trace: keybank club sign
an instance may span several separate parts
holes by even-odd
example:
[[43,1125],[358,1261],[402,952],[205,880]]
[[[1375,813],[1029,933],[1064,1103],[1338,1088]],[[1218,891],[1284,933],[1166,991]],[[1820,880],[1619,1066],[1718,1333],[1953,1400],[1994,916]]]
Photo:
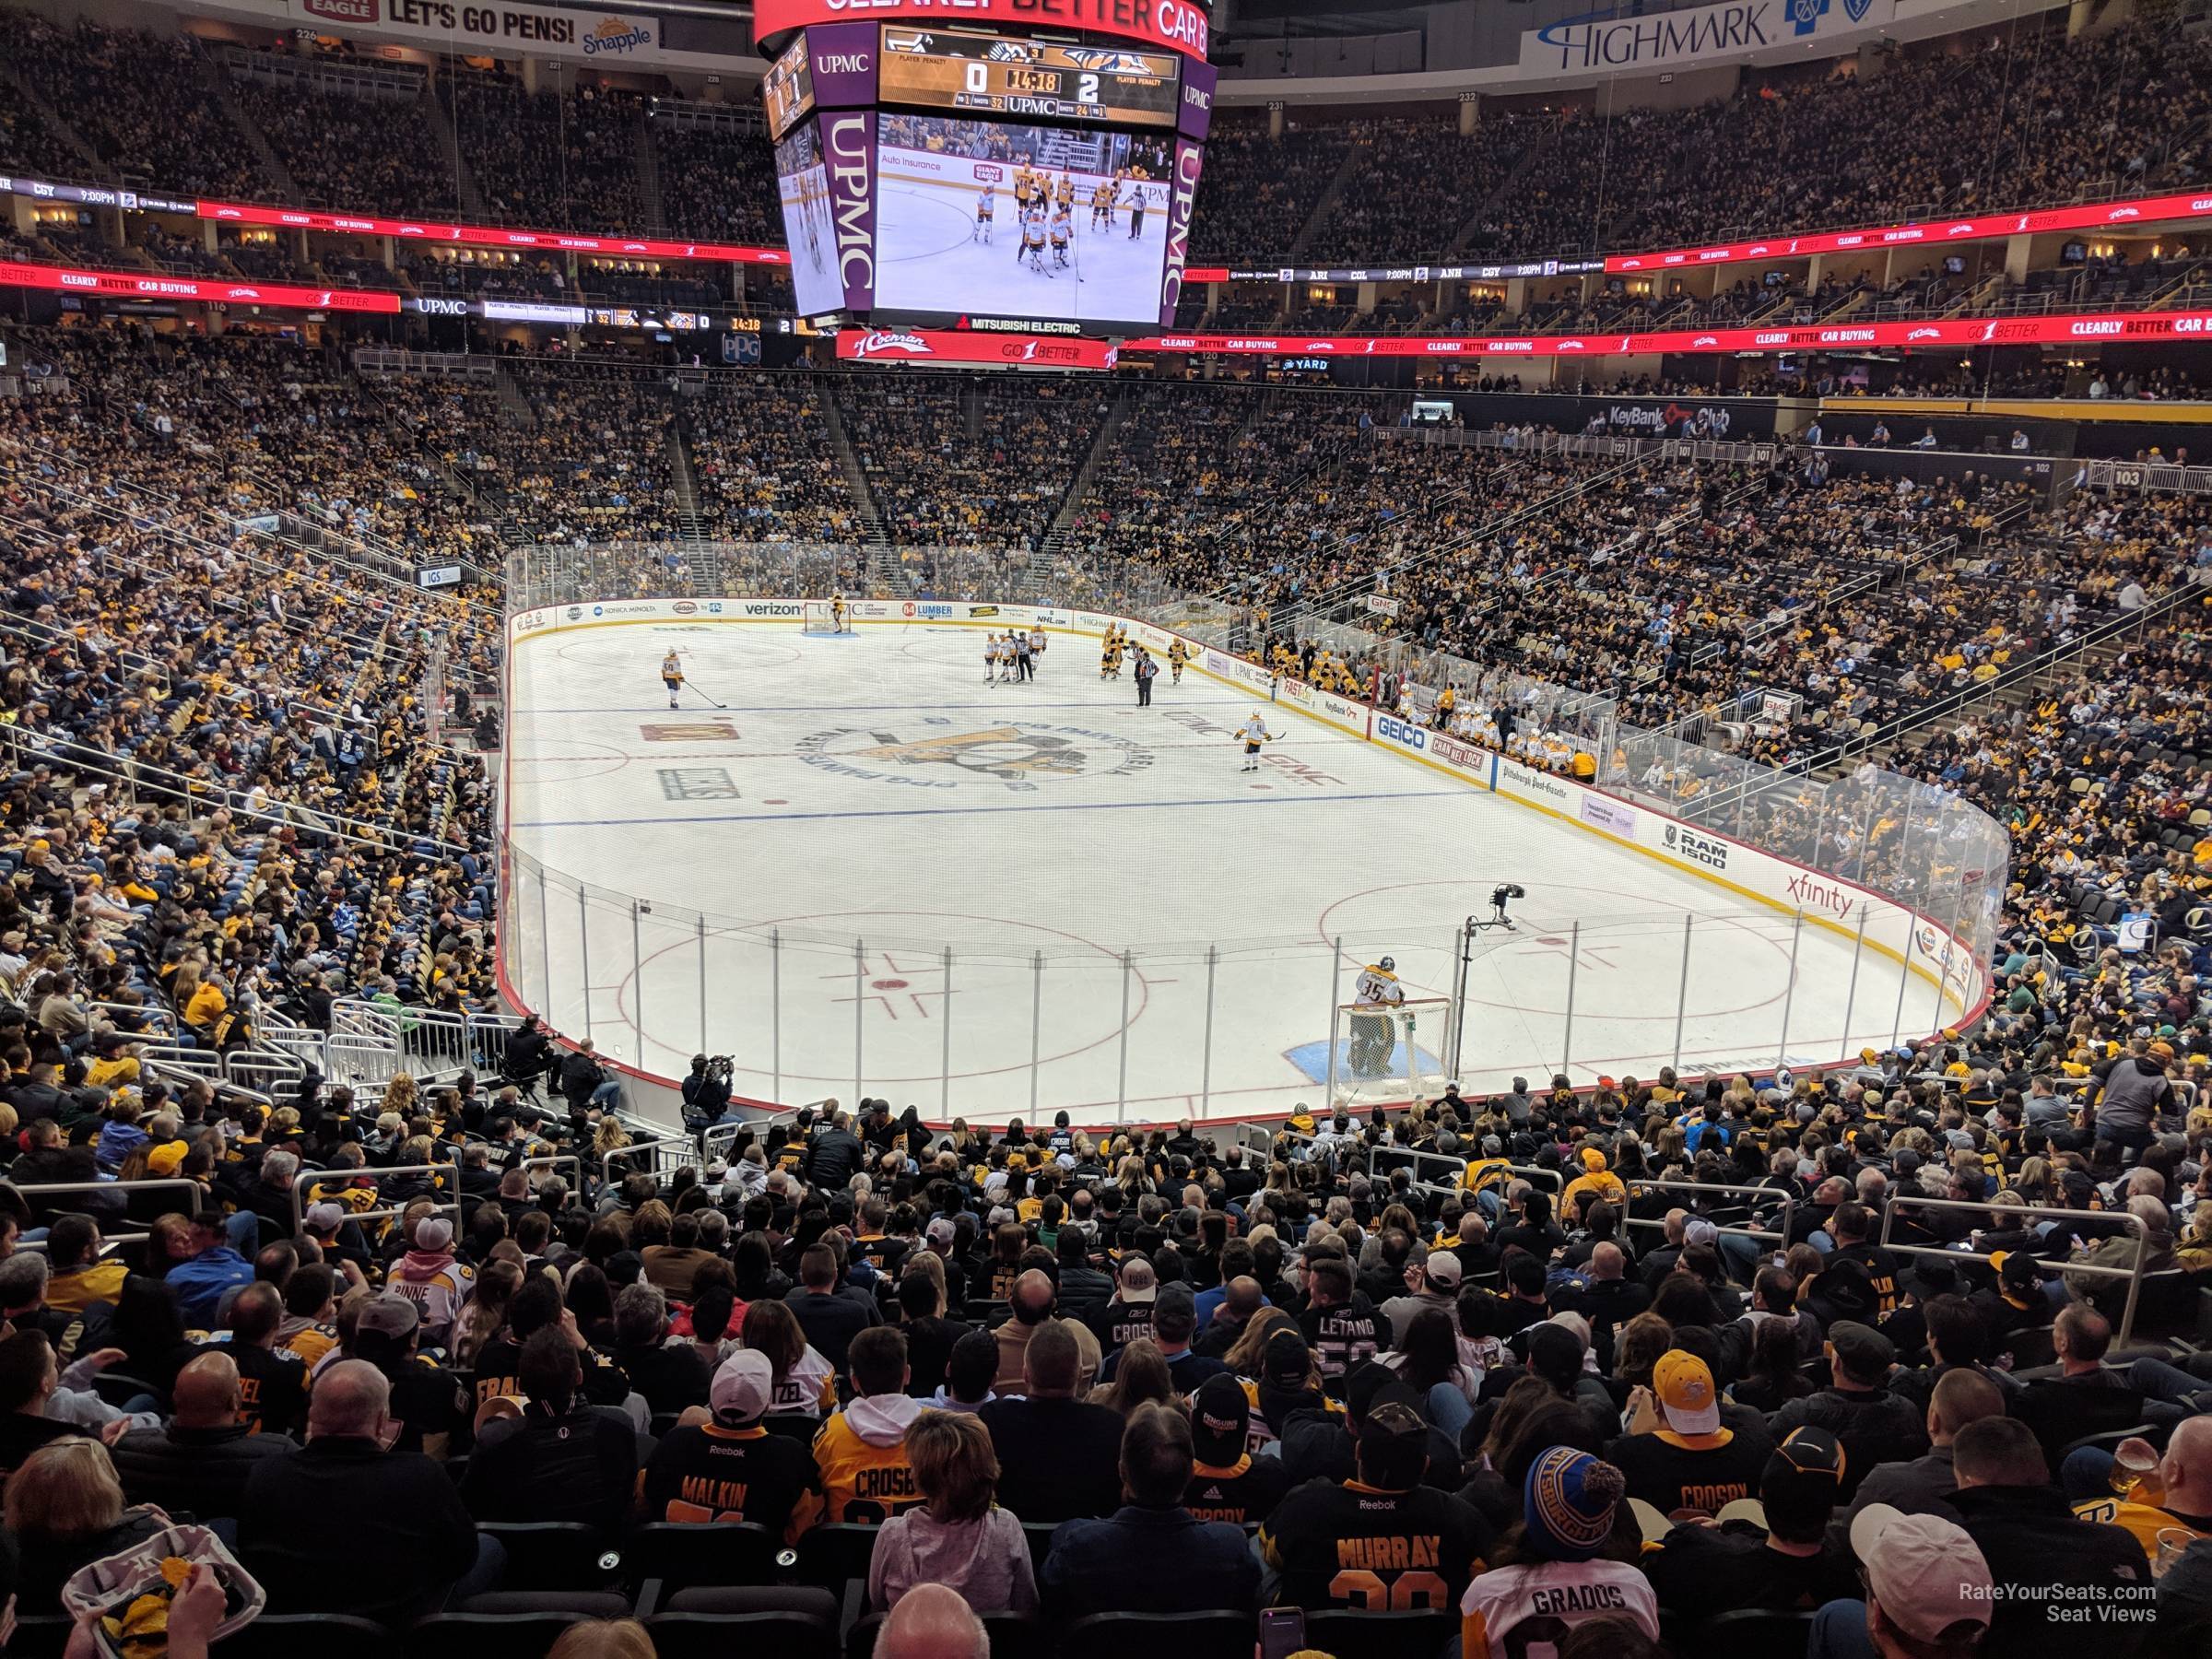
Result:
[[1606,20],[1560,22],[1522,35],[1520,67],[1524,75],[1620,71],[1679,65],[1707,59],[1724,59],[1886,26],[1891,20],[1897,0],[1732,0],[1725,4]]

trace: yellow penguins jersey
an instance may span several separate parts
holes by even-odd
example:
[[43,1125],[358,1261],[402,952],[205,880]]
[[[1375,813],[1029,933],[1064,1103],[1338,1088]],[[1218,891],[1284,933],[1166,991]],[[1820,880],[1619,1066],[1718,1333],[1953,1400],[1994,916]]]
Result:
[[925,1501],[907,1456],[903,1436],[883,1444],[864,1437],[850,1419],[854,1409],[865,1412],[870,1403],[865,1398],[830,1418],[814,1440],[814,1454],[820,1479],[826,1522],[878,1525],[897,1512],[922,1505]]
[[2077,1519],[2095,1524],[2119,1525],[2134,1535],[2154,1562],[2159,1555],[2160,1532],[2179,1530],[2192,1542],[2212,1535],[2168,1511],[2130,1497],[2103,1496],[2073,1504],[2073,1512]]
[[1511,1168],[1508,1159],[1470,1159],[1462,1185],[1469,1193],[1477,1193],[1494,1187],[1501,1189],[1511,1179]]

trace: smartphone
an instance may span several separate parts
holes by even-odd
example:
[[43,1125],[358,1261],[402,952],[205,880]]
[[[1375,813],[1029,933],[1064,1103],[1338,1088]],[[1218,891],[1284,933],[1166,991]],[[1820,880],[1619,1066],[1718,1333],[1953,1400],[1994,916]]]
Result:
[[1286,1659],[1306,1647],[1304,1612],[1297,1607],[1273,1607],[1261,1610],[1259,1618],[1259,1659]]

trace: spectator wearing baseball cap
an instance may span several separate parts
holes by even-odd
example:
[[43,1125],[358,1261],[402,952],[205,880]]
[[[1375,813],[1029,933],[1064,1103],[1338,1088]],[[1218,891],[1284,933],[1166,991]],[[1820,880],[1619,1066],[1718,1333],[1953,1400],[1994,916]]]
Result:
[[1158,1297],[1158,1281],[1152,1263],[1142,1254],[1132,1254],[1121,1263],[1113,1296],[1097,1315],[1091,1326],[1103,1359],[1110,1359],[1127,1343],[1152,1334],[1153,1308]]
[[1841,1539],[1829,1536],[1845,1465],[1842,1448],[1826,1430],[1806,1427],[1796,1430],[1769,1454],[1759,1478],[1759,1500],[1765,1522],[1735,1517],[1712,1525],[1675,1525],[1645,1551],[1641,1562],[1663,1606],[1686,1618],[1698,1619],[1736,1607],[1794,1608],[1856,1594],[1855,1566]]
[[449,1341],[454,1323],[475,1288],[476,1268],[457,1259],[451,1247],[453,1237],[453,1222],[434,1214],[416,1223],[410,1248],[390,1275],[389,1288],[418,1303],[425,1347],[442,1347]]
[[1989,1265],[1996,1276],[1994,1284],[1977,1290],[1969,1300],[1983,1322],[1984,1334],[1983,1360],[1994,1362],[2003,1354],[2015,1333],[2052,1324],[2052,1305],[2041,1288],[2041,1263],[2024,1249],[1993,1253]]
[[1242,1382],[1225,1372],[1208,1378],[1192,1397],[1190,1416],[1194,1462],[1183,1505],[1198,1519],[1248,1524],[1264,1522],[1290,1488],[1290,1478],[1278,1457],[1253,1457],[1250,1447],[1251,1406]]
[[807,1444],[791,1436],[770,1434],[761,1424],[773,1389],[773,1366],[767,1354],[740,1348],[724,1359],[711,1381],[707,1409],[692,1408],[657,1444],[644,1473],[643,1512],[649,1521],[678,1523],[742,1522],[762,1526],[791,1543],[820,1519],[822,1507],[817,1466]]
[[[1295,1411],[1282,1428],[1280,1455],[1294,1485],[1315,1478],[1340,1484],[1358,1479],[1357,1453],[1360,1424],[1367,1411],[1391,1390],[1391,1397],[1412,1397],[1418,1416],[1419,1401],[1386,1364],[1371,1360],[1354,1372],[1347,1384],[1342,1414],[1320,1408]],[[1424,1433],[1429,1450],[1428,1467],[1415,1477],[1447,1492],[1456,1491],[1462,1483],[1458,1448],[1453,1438],[1430,1425]]]
[[1712,1371],[1704,1360],[1679,1348],[1667,1350],[1653,1367],[1652,1387],[1632,1392],[1630,1408],[1632,1429],[1606,1447],[1606,1459],[1622,1472],[1628,1496],[1644,1500],[1669,1517],[1712,1516],[1727,1504],[1755,1495],[1774,1442],[1755,1412],[1739,1412],[1726,1424]]
[[1450,1251],[1430,1251],[1424,1263],[1408,1265],[1406,1274],[1406,1294],[1394,1296],[1382,1302],[1379,1311],[1391,1325],[1394,1347],[1403,1344],[1408,1324],[1421,1312],[1434,1308],[1453,1313],[1463,1279],[1463,1265],[1458,1256]]
[[1910,1400],[1890,1391],[1885,1383],[1895,1359],[1894,1345],[1869,1325],[1845,1320],[1828,1330],[1824,1348],[1830,1366],[1831,1386],[1786,1404],[1771,1419],[1774,1434],[1785,1437],[1797,1427],[1818,1426],[1836,1436],[1846,1453],[1844,1498],[1852,1495],[1864,1473],[1882,1464],[1917,1459],[1928,1447],[1924,1415]]
[[1625,1478],[1617,1467],[1573,1447],[1553,1446],[1531,1462],[1523,1483],[1523,1522],[1501,1535],[1487,1555],[1490,1569],[1475,1577],[1461,1600],[1463,1653],[1466,1659],[1506,1659],[1527,1643],[1512,1640],[1516,1629],[1534,1620],[1543,1620],[1542,1640],[1556,1645],[1580,1625],[1599,1618],[1630,1623],[1653,1642],[1659,1639],[1658,1604],[1649,1582],[1639,1569],[1619,1558],[1636,1548],[1633,1537],[1616,1542],[1616,1524],[1625,1493]]
[[1429,1460],[1429,1430],[1412,1391],[1392,1380],[1362,1413],[1355,1439],[1355,1474],[1347,1481],[1311,1480],[1292,1489],[1261,1527],[1258,1543],[1277,1599],[1313,1610],[1335,1607],[1367,1611],[1453,1606],[1490,1545],[1490,1529],[1477,1511],[1458,1498],[1422,1485]]
[[1808,1653],[1825,1655],[1877,1655],[1879,1659],[1968,1659],[1983,1651],[1992,1622],[1994,1583],[1989,1565],[1973,1539],[1959,1524],[1933,1515],[1907,1515],[1877,1504],[1862,1511],[1851,1527],[1850,1543],[1864,1572],[1865,1599],[1841,1599],[1825,1604],[1816,1614]]

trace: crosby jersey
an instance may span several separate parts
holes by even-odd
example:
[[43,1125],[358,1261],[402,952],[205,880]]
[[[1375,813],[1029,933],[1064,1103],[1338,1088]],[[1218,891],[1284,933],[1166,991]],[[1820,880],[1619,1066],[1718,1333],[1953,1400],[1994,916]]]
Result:
[[1656,1597],[1647,1578],[1635,1566],[1598,1559],[1506,1568],[1478,1575],[1462,1597],[1462,1650],[1466,1659],[1551,1659],[1574,1627],[1588,1620],[1607,1618],[1631,1622],[1653,1641],[1660,1636]]
[[899,1512],[919,1506],[925,1501],[910,1462],[903,1439],[886,1447],[874,1444],[860,1437],[841,1411],[825,1424],[813,1443],[823,1494],[824,1519],[832,1524],[880,1524]]
[[1461,1600],[1489,1544],[1489,1528],[1473,1506],[1431,1487],[1394,1492],[1351,1480],[1338,1485],[1313,1479],[1285,1496],[1261,1528],[1259,1542],[1265,1561],[1281,1577],[1281,1598],[1309,1610],[1345,1608],[1367,1612],[1450,1610]]
[[1394,972],[1371,964],[1362,970],[1356,982],[1355,990],[1356,1000],[1360,1003],[1394,1006],[1402,1004],[1405,998],[1404,988]]

